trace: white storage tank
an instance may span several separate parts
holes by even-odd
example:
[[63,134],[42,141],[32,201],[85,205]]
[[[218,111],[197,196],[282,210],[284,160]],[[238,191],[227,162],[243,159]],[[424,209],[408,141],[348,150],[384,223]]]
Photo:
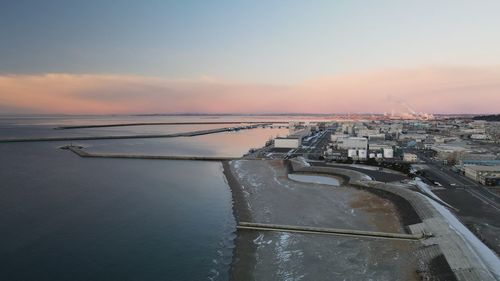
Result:
[[366,159],[367,157],[367,151],[363,149],[359,149],[361,150],[358,150],[358,155],[360,159]]
[[348,157],[353,157],[357,156],[356,149],[349,149],[348,152]]
[[381,153],[377,153],[376,158],[383,158],[383,154]]
[[383,157],[386,158],[391,158],[395,157],[393,155],[393,149],[391,148],[384,148],[383,151]]
[[369,156],[370,160],[371,159],[376,157],[375,153],[370,153]]

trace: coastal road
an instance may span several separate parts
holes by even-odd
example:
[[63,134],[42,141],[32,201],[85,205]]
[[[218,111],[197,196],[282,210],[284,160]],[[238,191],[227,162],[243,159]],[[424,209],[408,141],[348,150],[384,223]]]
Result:
[[358,166],[354,166],[347,164],[337,164],[331,163],[333,164],[322,162],[309,162],[313,166],[319,166],[326,167],[339,168],[351,170],[355,171],[360,172],[369,176],[373,179],[377,181],[384,182],[393,182],[402,180],[407,179],[407,175],[396,173],[390,173],[383,171],[374,169],[362,168]]
[[316,133],[316,135],[309,140],[303,141],[301,147],[294,149],[287,153],[286,159],[297,156],[303,156],[307,158],[309,156],[313,159],[317,159],[322,156],[330,137],[330,132],[326,131],[321,131]]
[[496,194],[492,192],[486,187],[462,175],[452,171],[441,163],[441,162],[430,158],[421,153],[417,152],[422,161],[423,159],[429,168],[424,170],[428,177],[440,183],[444,188],[462,188],[470,194],[480,200],[484,203],[489,205],[498,211],[500,211],[500,197]]
[[500,209],[499,198],[486,187],[458,173],[452,171],[447,167],[442,164],[442,162],[428,157],[419,151],[411,151],[419,155],[428,167],[424,169],[426,178],[439,182],[445,189],[435,190],[434,193],[446,202],[459,210],[456,214],[472,232],[487,244],[489,248],[493,249],[497,254],[500,253],[500,245],[498,237],[498,232],[500,229],[500,223],[498,219],[500,216]]
[[328,142],[330,137],[330,133],[327,131],[321,131],[317,133],[317,134],[314,138],[307,142],[303,143],[301,148],[298,148],[295,152],[295,154],[301,154],[305,156],[310,155],[323,155],[323,153]]

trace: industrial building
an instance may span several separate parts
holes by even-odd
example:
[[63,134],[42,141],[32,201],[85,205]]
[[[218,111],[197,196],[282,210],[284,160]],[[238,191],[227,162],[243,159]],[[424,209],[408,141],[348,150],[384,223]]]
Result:
[[421,142],[425,140],[428,136],[427,134],[420,132],[414,132],[416,133],[399,134],[398,137],[399,140],[414,140],[417,142]]
[[297,122],[289,122],[289,135],[286,137],[278,137],[274,139],[274,148],[299,148],[302,144],[303,139],[311,134],[311,126],[304,126]]
[[456,159],[459,154],[461,154],[466,153],[468,151],[465,147],[453,145],[434,145],[430,147],[430,149],[436,152],[436,157],[440,159],[441,160],[449,160],[453,155]]
[[354,149],[358,150],[362,149],[363,150],[367,150],[368,148],[368,139],[363,137],[349,137],[347,138],[342,138],[337,140],[337,148],[340,149]]
[[285,138],[279,137],[274,139],[274,147],[277,148],[298,148],[301,144],[301,139],[303,138],[297,137],[289,137]]
[[500,181],[500,166],[490,166],[474,165],[470,165],[463,168],[464,174],[467,177],[480,183],[484,185],[499,185]]
[[301,139],[311,134],[311,126],[306,126],[308,127],[297,129],[296,127],[294,130],[290,130],[290,134],[289,134],[288,138],[299,138]]
[[350,136],[346,134],[341,133],[343,134],[331,134],[331,140],[332,142],[336,142],[340,139],[348,138]]

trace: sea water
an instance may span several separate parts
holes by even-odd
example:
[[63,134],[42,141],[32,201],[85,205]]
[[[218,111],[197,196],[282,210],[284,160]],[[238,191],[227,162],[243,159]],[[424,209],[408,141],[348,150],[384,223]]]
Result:
[[[82,158],[58,147],[72,142],[58,142],[0,143],[0,280],[227,280],[234,245],[235,229],[230,190],[222,173],[222,164],[215,162],[178,161],[127,159],[104,159]],[[179,139],[118,140],[79,141],[90,150],[126,153],[145,153],[163,155],[175,154],[240,156],[252,147],[263,146],[266,140],[278,134],[286,134],[286,129],[258,129]],[[57,125],[65,125],[124,122],[144,122],[143,118],[127,117],[71,117],[17,118],[0,118],[0,137],[74,136],[170,132],[186,131],[228,126],[228,125],[147,126],[68,130],[53,130]],[[152,121],[172,121],[156,117]]]

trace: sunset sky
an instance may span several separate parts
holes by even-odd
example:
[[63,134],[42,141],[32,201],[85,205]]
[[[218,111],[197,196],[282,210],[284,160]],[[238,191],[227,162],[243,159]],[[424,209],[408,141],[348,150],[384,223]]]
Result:
[[369,1],[153,1],[69,0],[35,1],[3,1],[0,8],[0,114],[49,113],[79,114],[178,113],[192,112],[215,113],[298,113],[383,112],[401,108],[401,103],[407,103],[418,111],[433,113],[500,113],[500,0]]

